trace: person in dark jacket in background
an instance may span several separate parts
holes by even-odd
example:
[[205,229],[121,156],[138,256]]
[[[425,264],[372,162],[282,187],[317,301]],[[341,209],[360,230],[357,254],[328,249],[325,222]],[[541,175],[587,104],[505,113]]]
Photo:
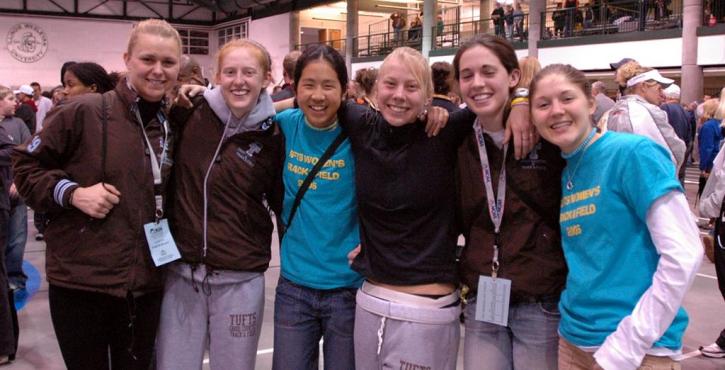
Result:
[[698,136],[699,153],[700,159],[699,165],[700,173],[698,193],[698,199],[702,192],[712,169],[714,160],[720,149],[720,145],[723,138],[720,120],[714,118],[718,105],[718,99],[710,99],[704,103],[702,117],[705,122],[700,129]]
[[680,89],[676,84],[672,84],[667,88],[663,90],[666,99],[664,104],[660,108],[667,113],[668,119],[678,137],[684,141],[686,148],[684,164],[680,169],[678,173],[678,177],[681,183],[684,186],[685,171],[692,148],[692,144],[694,137],[694,133],[692,130],[690,117],[686,111],[680,103]]

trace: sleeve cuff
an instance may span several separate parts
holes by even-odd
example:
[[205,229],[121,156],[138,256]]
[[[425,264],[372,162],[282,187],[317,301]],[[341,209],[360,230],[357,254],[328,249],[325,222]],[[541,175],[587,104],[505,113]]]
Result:
[[629,359],[614,348],[610,341],[609,337],[602,346],[595,352],[594,357],[597,363],[605,370],[636,370],[642,361],[641,357],[635,365],[629,360],[633,360],[637,361],[637,359]]
[[56,203],[62,207],[66,208],[70,207],[70,197],[71,191],[79,187],[77,183],[67,179],[59,180],[54,189],[54,199]]

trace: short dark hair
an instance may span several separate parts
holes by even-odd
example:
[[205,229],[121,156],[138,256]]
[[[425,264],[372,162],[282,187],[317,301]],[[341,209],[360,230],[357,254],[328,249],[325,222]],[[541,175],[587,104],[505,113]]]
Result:
[[66,70],[66,72],[71,72],[77,77],[80,82],[89,87],[95,84],[96,88],[96,92],[101,93],[114,89],[115,85],[114,81],[103,67],[96,63],[90,62],[82,62],[80,63],[75,63],[69,66]]
[[30,85],[32,87],[36,87],[34,86],[40,87],[40,84],[37,82],[31,82]]
[[500,37],[487,34],[480,34],[475,36],[471,39],[463,43],[457,52],[453,61],[455,79],[460,80],[460,60],[463,54],[468,50],[477,46],[481,46],[489,50],[496,55],[509,74],[511,74],[514,70],[519,69],[518,59],[513,48],[509,42]]
[[451,88],[450,83],[451,73],[452,67],[450,63],[446,62],[436,62],[432,64],[431,69],[432,79],[434,87],[434,93],[437,94],[446,95],[450,92]]
[[297,60],[294,73],[294,78],[295,90],[297,90],[302,73],[305,67],[312,62],[319,60],[325,60],[332,68],[335,71],[341,87],[341,91],[344,92],[348,82],[348,75],[345,61],[338,51],[327,45],[319,44],[308,47],[300,56]]

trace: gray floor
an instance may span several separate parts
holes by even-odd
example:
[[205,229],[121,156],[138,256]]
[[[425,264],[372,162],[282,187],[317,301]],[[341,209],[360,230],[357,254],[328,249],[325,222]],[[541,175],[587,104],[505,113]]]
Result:
[[[685,333],[682,366],[685,370],[700,370],[725,369],[725,359],[708,359],[701,356],[697,350],[700,345],[711,343],[725,326],[725,304],[718,290],[715,276],[714,265],[705,259],[697,277],[685,300],[684,305],[690,316],[690,325]],[[48,370],[64,368],[49,316],[47,293],[47,284],[44,280],[39,291],[19,314],[21,329],[20,345],[17,362],[2,368],[9,370]],[[266,308],[258,354],[257,369],[270,369],[273,348],[273,309],[274,291],[279,273],[279,257],[276,252],[278,249],[276,239],[273,246],[273,257],[270,269],[266,272]],[[35,230],[31,224],[30,228],[30,238],[26,250],[26,259],[43,273],[45,244],[32,240]],[[686,185],[689,199],[693,199],[697,186],[697,170],[688,168],[688,180]]]

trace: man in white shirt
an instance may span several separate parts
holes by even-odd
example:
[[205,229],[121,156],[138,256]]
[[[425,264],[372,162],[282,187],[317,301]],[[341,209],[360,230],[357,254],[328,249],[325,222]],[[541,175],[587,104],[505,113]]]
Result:
[[30,84],[33,89],[33,98],[35,101],[37,107],[36,118],[36,132],[40,132],[43,127],[43,123],[44,119],[48,112],[53,106],[52,100],[41,95],[42,92],[41,87],[38,82],[33,82]]

